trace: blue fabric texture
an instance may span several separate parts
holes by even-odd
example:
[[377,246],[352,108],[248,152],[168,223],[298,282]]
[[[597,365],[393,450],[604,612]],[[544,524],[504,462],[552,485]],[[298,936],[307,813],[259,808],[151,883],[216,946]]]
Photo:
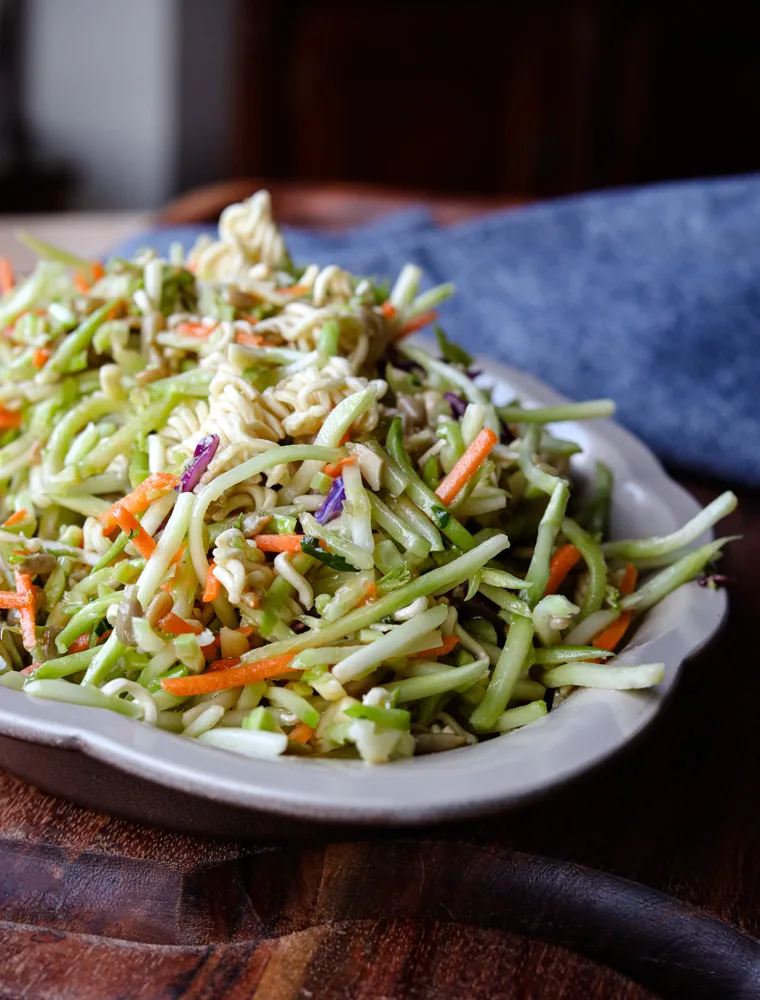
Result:
[[[289,247],[296,262],[338,263],[356,273],[395,276],[403,263],[410,260],[425,269],[427,285],[452,279],[457,285],[457,296],[442,309],[441,320],[449,336],[473,350],[531,372],[574,399],[609,396],[618,403],[618,418],[671,464],[749,484],[760,484],[760,176],[663,185],[580,196],[496,214],[439,230],[422,206],[338,236],[286,229]],[[114,250],[125,255],[144,245],[165,252],[176,238],[188,246],[208,226],[147,232]]]

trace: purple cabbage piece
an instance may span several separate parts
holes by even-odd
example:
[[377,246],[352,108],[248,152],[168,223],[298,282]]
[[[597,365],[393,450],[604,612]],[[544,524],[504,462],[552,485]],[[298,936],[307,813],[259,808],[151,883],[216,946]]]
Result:
[[470,379],[474,380],[482,374],[482,370],[476,370],[472,369],[467,371],[467,375]]
[[195,447],[192,464],[182,473],[179,486],[179,492],[190,492],[197,486],[212,460],[219,446],[220,440],[219,436],[215,434],[204,436]]
[[342,512],[346,495],[342,476],[338,476],[334,481],[326,498],[323,504],[314,516],[316,521],[320,524],[324,524],[339,516]]
[[467,408],[467,402],[458,395],[452,392],[444,392],[444,397],[450,405],[452,414],[455,418],[460,419],[464,416]]

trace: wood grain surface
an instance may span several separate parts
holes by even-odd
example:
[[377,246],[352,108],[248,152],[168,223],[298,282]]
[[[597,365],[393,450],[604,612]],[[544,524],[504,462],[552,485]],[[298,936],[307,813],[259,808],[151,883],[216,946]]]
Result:
[[[726,1000],[760,999],[760,808],[758,804],[760,675],[755,630],[760,617],[760,496],[746,489],[725,530],[745,537],[730,549],[722,568],[730,577],[731,616],[720,640],[688,666],[668,711],[642,738],[611,762],[543,800],[504,815],[405,835],[344,832],[339,840],[315,826],[312,839],[300,844],[219,841],[137,826],[51,797],[6,774],[0,777],[0,1000],[248,1000],[604,1000],[650,1000],[654,997]],[[680,478],[705,503],[725,484]]]

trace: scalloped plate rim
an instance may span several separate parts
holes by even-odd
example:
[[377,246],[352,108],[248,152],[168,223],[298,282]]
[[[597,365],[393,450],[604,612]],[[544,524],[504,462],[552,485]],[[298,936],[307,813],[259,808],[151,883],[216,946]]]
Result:
[[[726,616],[728,604],[725,591],[709,592],[692,584],[678,591],[673,627],[656,633],[645,645],[668,650],[668,676],[654,693],[578,691],[546,719],[485,744],[375,767],[354,761],[294,759],[254,760],[190,742],[103,710],[33,698],[0,686],[0,735],[79,752],[158,785],[170,787],[198,799],[206,799],[251,811],[321,822],[409,826],[464,818],[515,806],[547,792],[596,767],[626,747],[661,713],[688,659],[695,655],[716,635]],[[550,730],[538,740],[539,727],[569,728],[579,713],[613,728],[605,740],[580,753],[581,758],[533,781],[514,784],[497,748],[503,744],[507,756],[514,748],[558,734]],[[614,448],[642,484],[682,521],[698,511],[698,503],[667,474],[657,458],[635,436],[611,421],[596,421],[587,434],[592,445],[598,440]],[[477,358],[488,379],[515,387],[526,402],[552,406],[566,399],[534,377],[487,359]],[[491,771],[508,777],[495,785],[477,785],[477,777]],[[615,713],[628,719],[626,735],[614,739]],[[432,796],[424,794],[434,772],[437,792]],[[486,767],[484,749],[494,760]],[[475,764],[479,752],[484,763]]]

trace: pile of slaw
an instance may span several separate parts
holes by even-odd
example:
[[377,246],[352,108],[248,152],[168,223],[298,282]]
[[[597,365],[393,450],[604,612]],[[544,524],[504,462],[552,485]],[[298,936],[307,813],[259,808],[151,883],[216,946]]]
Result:
[[[334,266],[294,266],[264,191],[222,213],[218,240],[201,239],[187,256],[177,245],[165,260],[148,250],[100,265],[23,235],[42,260],[30,276],[16,283],[7,261],[0,262],[0,609],[0,684],[29,695],[111,710],[215,747],[255,756],[290,754],[358,757],[373,763],[468,745],[512,731],[546,716],[575,688],[644,689],[662,680],[664,664],[617,665],[615,655],[641,615],[679,586],[705,573],[728,539],[692,547],[702,534],[736,506],[727,492],[679,530],[667,536],[621,541],[608,539],[612,474],[599,463],[591,493],[572,480],[570,460],[581,449],[549,431],[548,424],[612,416],[614,405],[607,399],[540,409],[495,405],[464,350],[436,326],[437,308],[454,290],[449,284],[420,292],[420,269],[407,264],[392,287]],[[428,325],[435,328],[438,350],[427,351],[406,336]]]

